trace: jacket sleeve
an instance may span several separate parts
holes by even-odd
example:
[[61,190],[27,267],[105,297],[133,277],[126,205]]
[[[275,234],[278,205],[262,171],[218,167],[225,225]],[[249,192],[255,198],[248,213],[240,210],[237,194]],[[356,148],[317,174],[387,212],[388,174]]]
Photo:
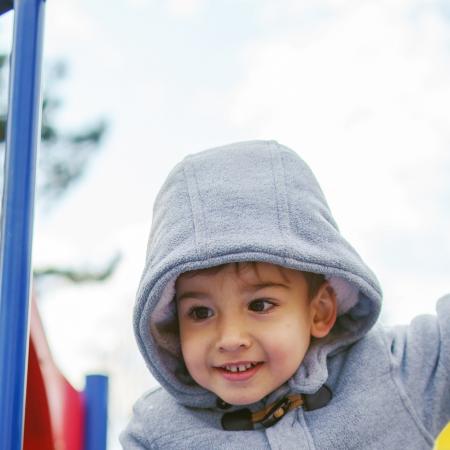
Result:
[[149,425],[146,419],[147,415],[148,406],[144,400],[144,398],[139,399],[133,407],[133,413],[130,421],[125,429],[120,435],[119,440],[124,450],[154,450],[158,448],[150,442],[148,437],[149,431],[148,429]]
[[398,327],[392,330],[390,338],[390,350],[393,363],[393,374],[404,402],[414,419],[430,433],[435,438],[441,430],[450,420],[450,294],[439,300],[436,307],[437,315],[425,315],[416,317],[408,327]]

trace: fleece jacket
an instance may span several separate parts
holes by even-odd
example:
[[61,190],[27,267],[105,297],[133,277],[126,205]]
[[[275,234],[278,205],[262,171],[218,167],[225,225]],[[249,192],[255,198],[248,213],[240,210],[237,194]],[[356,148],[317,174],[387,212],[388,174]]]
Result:
[[[419,316],[408,326],[386,328],[375,324],[380,312],[382,295],[377,279],[355,250],[341,235],[319,185],[309,167],[294,151],[273,141],[250,141],[232,144],[189,155],[172,170],[156,198],[144,270],[139,285],[134,313],[134,329],[139,348],[149,369],[162,387],[146,394],[136,402],[130,422],[119,438],[124,449],[297,449],[359,449],[408,450],[431,449],[435,438],[450,418],[450,295],[438,300],[436,316]],[[331,331],[325,338],[314,339],[296,373],[273,393],[246,408],[253,412],[287,394],[315,395],[325,384],[332,393],[331,399],[316,409],[297,408],[288,412],[272,426],[242,431],[223,430],[221,421],[224,411],[216,395],[197,384],[187,371],[181,354],[175,300],[175,282],[181,273],[230,263],[246,261],[266,262],[292,269],[323,274],[335,291],[338,304],[338,317]],[[228,412],[243,408],[232,405]]]

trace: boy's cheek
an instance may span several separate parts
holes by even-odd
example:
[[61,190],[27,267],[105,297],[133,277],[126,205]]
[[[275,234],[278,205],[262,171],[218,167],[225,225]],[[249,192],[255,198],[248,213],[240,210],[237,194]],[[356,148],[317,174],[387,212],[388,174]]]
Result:
[[186,324],[180,324],[180,328],[179,332],[181,345],[187,347],[197,346],[201,346],[207,341],[207,337],[206,333],[202,331],[199,327],[192,326],[192,325],[188,323]]
[[188,334],[182,337],[180,335],[181,349],[186,365],[190,367],[199,367],[204,361],[206,356],[207,350],[204,344],[204,340],[195,335],[193,336]]
[[293,352],[286,349],[280,349],[280,347],[275,347],[267,352],[269,356],[269,361],[273,366],[282,368],[288,365],[294,365]]

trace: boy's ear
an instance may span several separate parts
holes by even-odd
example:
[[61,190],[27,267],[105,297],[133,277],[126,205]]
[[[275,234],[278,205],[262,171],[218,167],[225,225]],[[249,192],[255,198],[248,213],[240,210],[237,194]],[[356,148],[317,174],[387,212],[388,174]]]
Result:
[[322,338],[328,335],[328,334],[335,323],[337,314],[337,304],[335,291],[327,281],[319,289],[319,290],[311,301],[312,322],[311,325],[311,335],[317,338]]

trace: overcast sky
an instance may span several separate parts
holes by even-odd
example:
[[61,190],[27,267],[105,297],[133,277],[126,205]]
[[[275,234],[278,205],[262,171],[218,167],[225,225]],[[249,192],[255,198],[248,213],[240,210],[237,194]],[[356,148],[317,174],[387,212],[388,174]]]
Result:
[[[117,432],[126,422],[133,400],[154,382],[144,367],[131,333],[131,310],[143,262],[153,200],[168,171],[186,154],[214,146],[246,139],[275,139],[299,152],[318,177],[342,232],[377,274],[385,292],[384,323],[406,323],[416,314],[433,312],[436,299],[450,290],[450,176],[450,8],[446,1],[242,0],[215,1],[197,0],[48,0],[46,13],[45,68],[59,58],[68,62],[69,76],[59,88],[66,105],[59,119],[61,127],[73,127],[103,116],[111,123],[102,151],[93,161],[86,176],[53,211],[36,216],[34,262],[37,267],[49,264],[76,268],[99,267],[120,251],[124,257],[113,279],[104,284],[73,287],[66,283],[53,284],[41,293],[39,302],[55,359],[69,379],[81,389],[85,372],[108,371],[112,377],[111,449],[117,448]],[[3,49],[10,19],[3,19]]]

